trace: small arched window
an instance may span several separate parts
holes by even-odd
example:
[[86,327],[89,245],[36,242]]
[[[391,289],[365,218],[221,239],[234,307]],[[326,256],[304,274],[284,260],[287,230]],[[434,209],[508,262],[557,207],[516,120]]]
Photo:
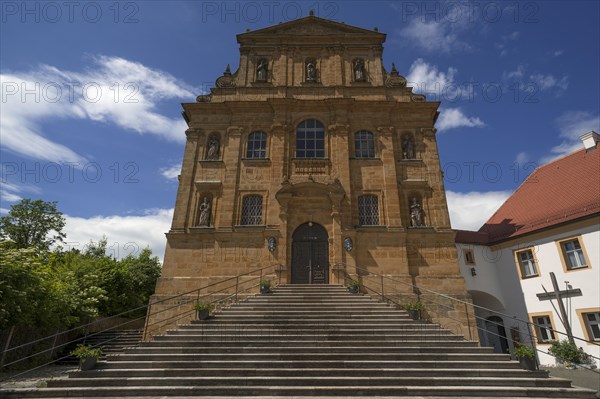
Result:
[[296,158],[325,158],[325,132],[323,124],[317,120],[313,119],[309,119],[302,122],[298,125],[296,133]]
[[246,154],[246,158],[253,159],[266,159],[266,133],[259,131],[251,133],[248,137]]
[[359,223],[361,225],[379,225],[379,218],[378,197],[375,195],[363,195],[358,197]]
[[355,133],[355,158],[375,158],[375,150],[373,134],[370,131],[362,130]]
[[262,208],[263,200],[262,196],[258,195],[248,195],[243,197],[242,206],[241,225],[262,225]]

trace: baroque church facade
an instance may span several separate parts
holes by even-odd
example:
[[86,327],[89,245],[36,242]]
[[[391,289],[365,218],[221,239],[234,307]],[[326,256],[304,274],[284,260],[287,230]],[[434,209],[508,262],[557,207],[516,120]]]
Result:
[[425,96],[414,93],[393,65],[388,72],[382,61],[385,34],[311,16],[236,36],[240,47],[239,67],[233,74],[228,67],[208,94],[199,96],[196,102],[183,104],[183,116],[189,126],[172,225],[168,234],[162,275],[158,281],[154,300],[187,292],[264,266],[275,265],[282,283],[337,284],[340,270],[354,277],[368,271],[470,301],[458,266],[454,232],[451,230],[434,128],[440,103],[426,101]]

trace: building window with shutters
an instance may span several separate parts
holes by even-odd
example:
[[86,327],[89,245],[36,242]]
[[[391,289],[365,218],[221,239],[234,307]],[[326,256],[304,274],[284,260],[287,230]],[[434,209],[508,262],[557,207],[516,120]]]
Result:
[[375,225],[379,225],[379,214],[378,197],[375,195],[363,195],[358,197],[359,224],[363,226]]
[[248,195],[243,197],[242,206],[241,221],[240,225],[262,225],[262,214],[263,200],[262,196],[258,195]]

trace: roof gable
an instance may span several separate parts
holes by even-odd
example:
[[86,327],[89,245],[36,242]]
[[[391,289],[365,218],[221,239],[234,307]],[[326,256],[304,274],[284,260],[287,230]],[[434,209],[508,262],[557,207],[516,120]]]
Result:
[[238,42],[240,43],[284,36],[289,37],[298,37],[302,38],[311,37],[338,37],[342,36],[350,38],[365,37],[376,39],[382,43],[385,39],[385,34],[317,17],[312,14],[306,17],[254,31],[252,31],[237,35]]

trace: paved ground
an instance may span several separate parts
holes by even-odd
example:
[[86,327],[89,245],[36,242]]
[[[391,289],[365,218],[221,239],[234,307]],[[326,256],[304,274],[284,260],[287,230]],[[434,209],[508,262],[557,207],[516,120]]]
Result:
[[600,391],[600,375],[597,368],[596,372],[583,369],[570,370],[562,368],[552,367],[542,367],[543,369],[548,370],[551,376],[569,379],[572,381],[571,385]]
[[68,372],[77,369],[77,367],[66,365],[49,365],[15,378],[4,381],[6,379],[10,377],[10,375],[5,373],[0,373],[0,387],[5,388],[27,388],[45,386],[45,381],[51,378],[66,377]]

